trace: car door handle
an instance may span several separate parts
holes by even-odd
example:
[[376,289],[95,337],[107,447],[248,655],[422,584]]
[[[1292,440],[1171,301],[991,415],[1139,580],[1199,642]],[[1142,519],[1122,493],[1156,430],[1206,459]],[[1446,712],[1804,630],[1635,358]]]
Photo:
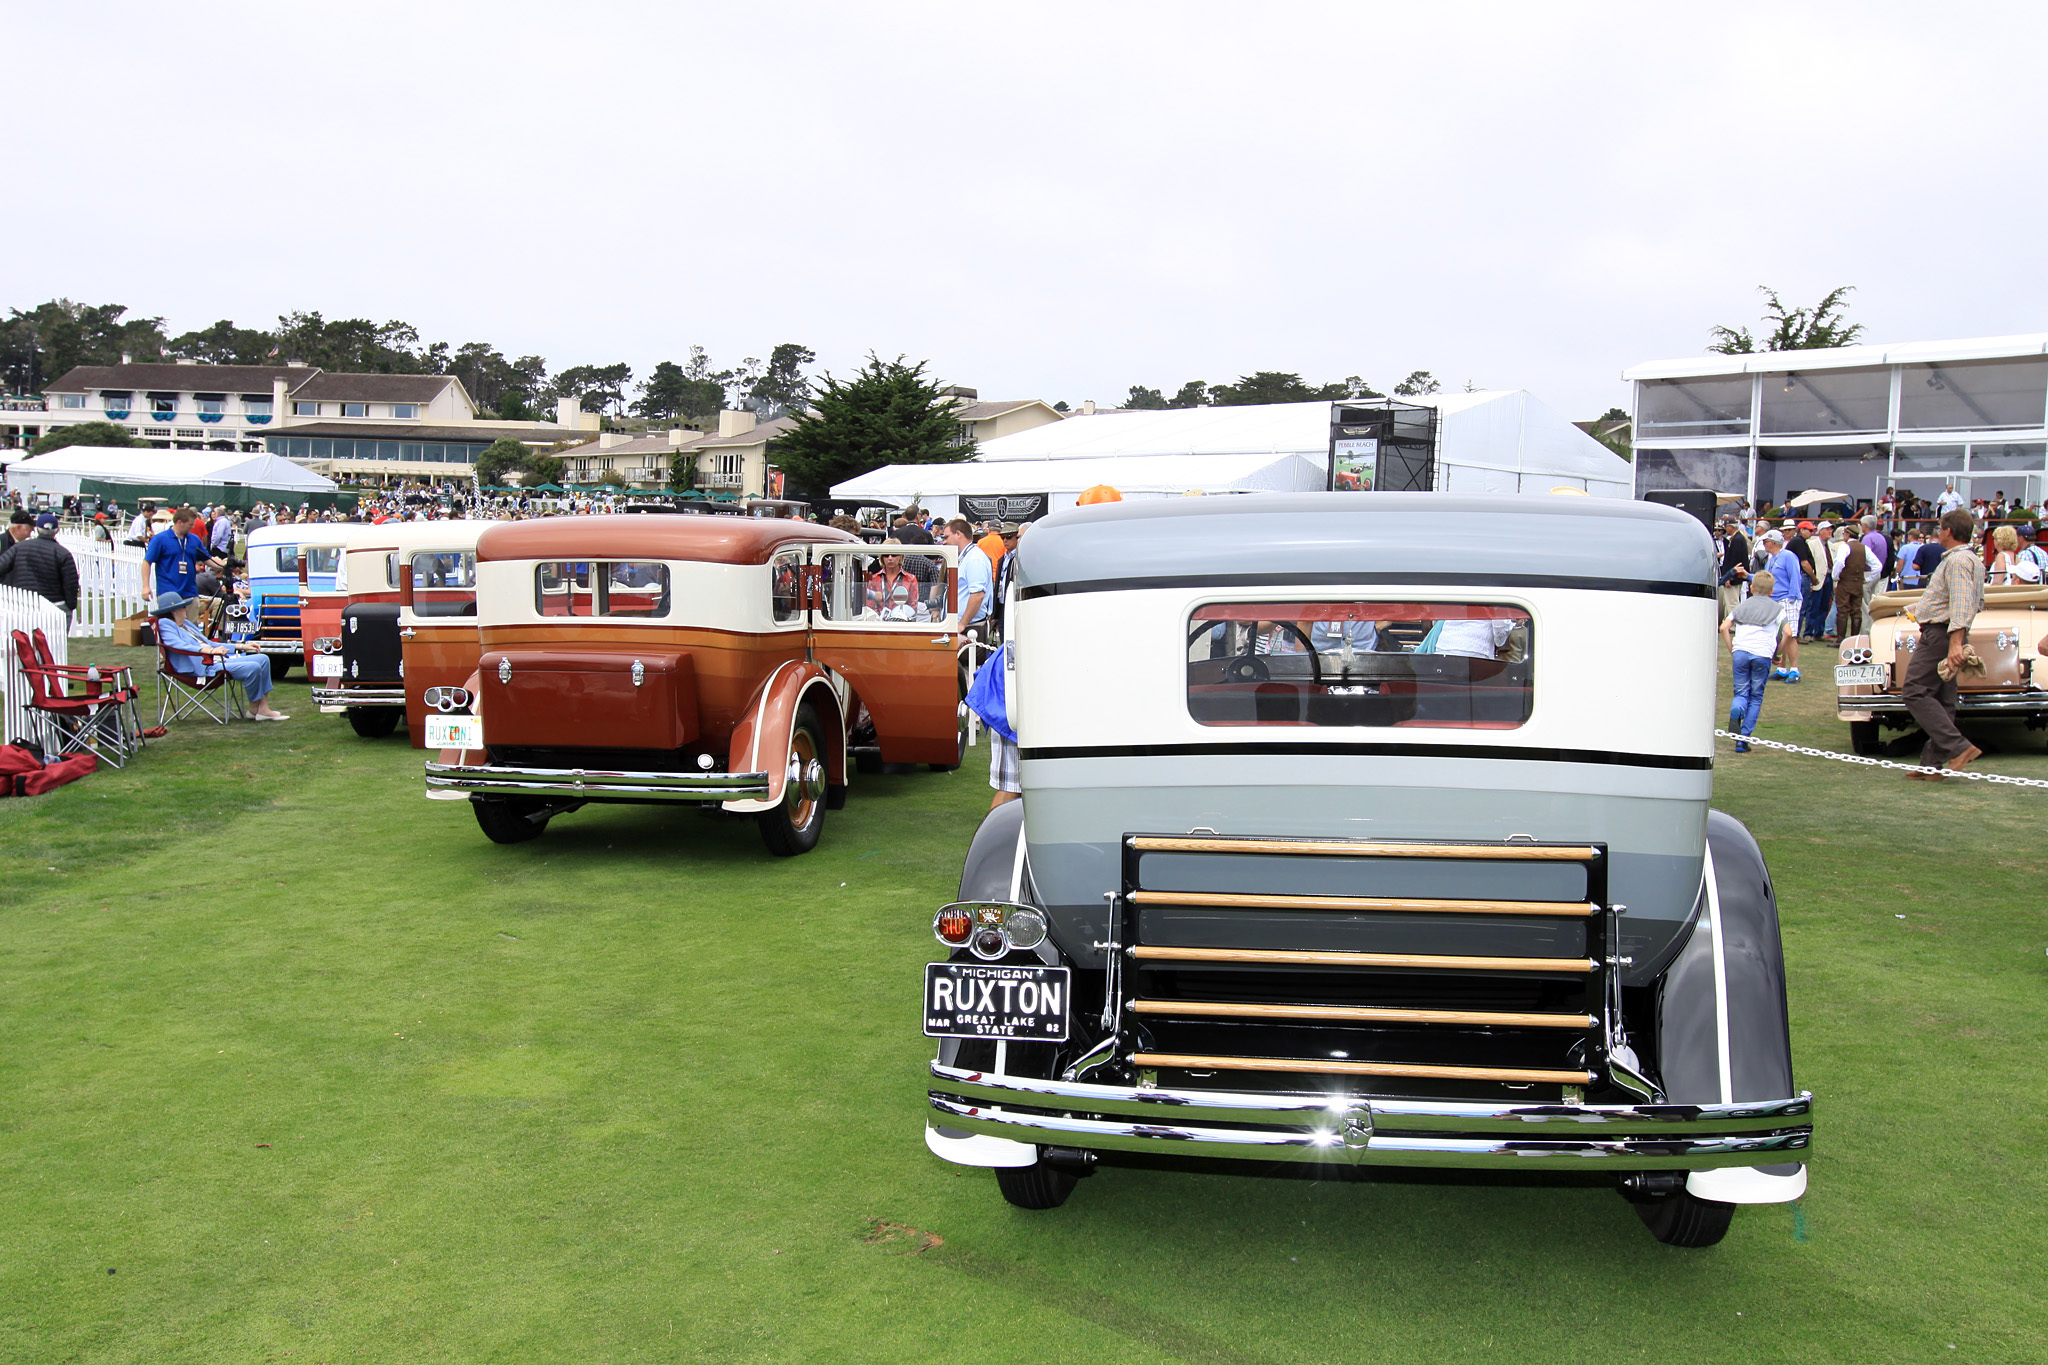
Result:
[[402,638],[407,639],[415,638],[417,633],[415,629],[411,627],[407,627],[402,629],[399,633]]
[[953,637],[946,635],[932,637],[929,642],[937,644],[942,644],[951,643]]

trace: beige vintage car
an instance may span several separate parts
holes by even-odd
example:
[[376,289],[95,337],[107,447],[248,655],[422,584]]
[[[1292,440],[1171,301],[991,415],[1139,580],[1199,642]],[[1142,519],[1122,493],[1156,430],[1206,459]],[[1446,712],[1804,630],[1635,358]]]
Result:
[[[1984,673],[1966,672],[1959,683],[1958,721],[1967,729],[1972,722],[1990,719],[2024,721],[2030,730],[2048,727],[2048,666],[2043,666],[2040,645],[2048,630],[2048,588],[2039,585],[1987,586],[1984,609],[1972,624],[1969,640],[1986,665]],[[1872,600],[1869,633],[1842,639],[1836,675],[1839,717],[1850,724],[1852,747],[1857,754],[1875,754],[1882,748],[1882,727],[1901,729],[1913,726],[1901,693],[1908,657],[1919,636],[1912,612],[1922,593],[1915,591],[1884,592]]]

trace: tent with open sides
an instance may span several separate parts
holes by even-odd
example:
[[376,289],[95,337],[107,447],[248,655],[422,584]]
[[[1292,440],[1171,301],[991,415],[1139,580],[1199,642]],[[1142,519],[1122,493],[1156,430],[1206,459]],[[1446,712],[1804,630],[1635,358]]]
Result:
[[[1328,486],[1334,405],[1318,402],[1154,410],[1115,410],[1076,415],[981,444],[974,459],[960,463],[889,465],[833,486],[833,498],[880,500],[954,515],[964,506],[972,516],[1027,517],[1072,506],[1082,490],[1100,483],[1118,488],[1126,497],[1177,496],[1196,489],[1208,493],[1317,490]],[[1628,497],[1632,487],[1628,462],[1521,390],[1491,390],[1400,399],[1403,405],[1436,409],[1438,429],[1432,485],[1436,491],[1463,493],[1543,493],[1565,486],[1597,496]]]
[[80,495],[107,498],[126,504],[145,497],[192,504],[212,503],[244,510],[258,502],[310,503],[319,508],[333,505],[339,496],[335,482],[274,455],[237,452],[70,446],[8,466],[7,487],[27,495],[44,494],[58,498]]

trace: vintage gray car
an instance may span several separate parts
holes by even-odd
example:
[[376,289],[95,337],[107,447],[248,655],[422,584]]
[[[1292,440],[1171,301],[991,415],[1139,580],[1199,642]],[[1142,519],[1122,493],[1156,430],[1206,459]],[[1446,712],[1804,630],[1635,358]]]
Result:
[[[1020,741],[1022,799],[991,812],[971,843],[957,901],[937,911],[933,931],[951,955],[927,966],[924,1031],[941,1040],[929,1074],[927,1146],[947,1161],[991,1168],[1011,1204],[1049,1209],[1097,1165],[1237,1162],[1322,1176],[1388,1166],[1609,1177],[1661,1242],[1699,1247],[1721,1239],[1738,1204],[1791,1201],[1804,1191],[1813,1098],[1794,1084],[1777,910],[1759,847],[1737,820],[1711,810],[1716,627],[1713,548],[1697,520],[1655,505],[1568,498],[1332,493],[1193,499],[1076,508],[1038,522],[1021,550],[1010,603],[1009,709]],[[1623,683],[1623,656],[1658,661],[1654,679]]]

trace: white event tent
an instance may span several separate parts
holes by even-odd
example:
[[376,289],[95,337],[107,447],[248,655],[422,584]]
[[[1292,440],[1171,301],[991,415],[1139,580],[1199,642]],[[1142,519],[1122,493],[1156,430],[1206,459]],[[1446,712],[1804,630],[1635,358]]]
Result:
[[288,460],[274,455],[237,452],[70,446],[6,466],[7,487],[25,494],[42,493],[64,498],[81,492],[81,481],[137,487],[139,497],[148,487],[237,486],[273,500],[335,491],[337,484]]
[[[1319,490],[1327,486],[1332,403],[1318,402],[1160,410],[1111,410],[1077,415],[982,444],[974,460],[950,465],[890,465],[834,486],[833,498],[877,500],[956,516],[962,498],[1046,495],[1046,511],[1072,506],[1080,492],[1099,483],[1113,486],[1126,497],[1175,496],[1196,490],[1210,493]],[[1610,498],[1632,496],[1629,463],[1521,390],[1488,390],[1398,400],[1436,408],[1440,416],[1436,490],[1457,493],[1546,493],[1563,486]]]

